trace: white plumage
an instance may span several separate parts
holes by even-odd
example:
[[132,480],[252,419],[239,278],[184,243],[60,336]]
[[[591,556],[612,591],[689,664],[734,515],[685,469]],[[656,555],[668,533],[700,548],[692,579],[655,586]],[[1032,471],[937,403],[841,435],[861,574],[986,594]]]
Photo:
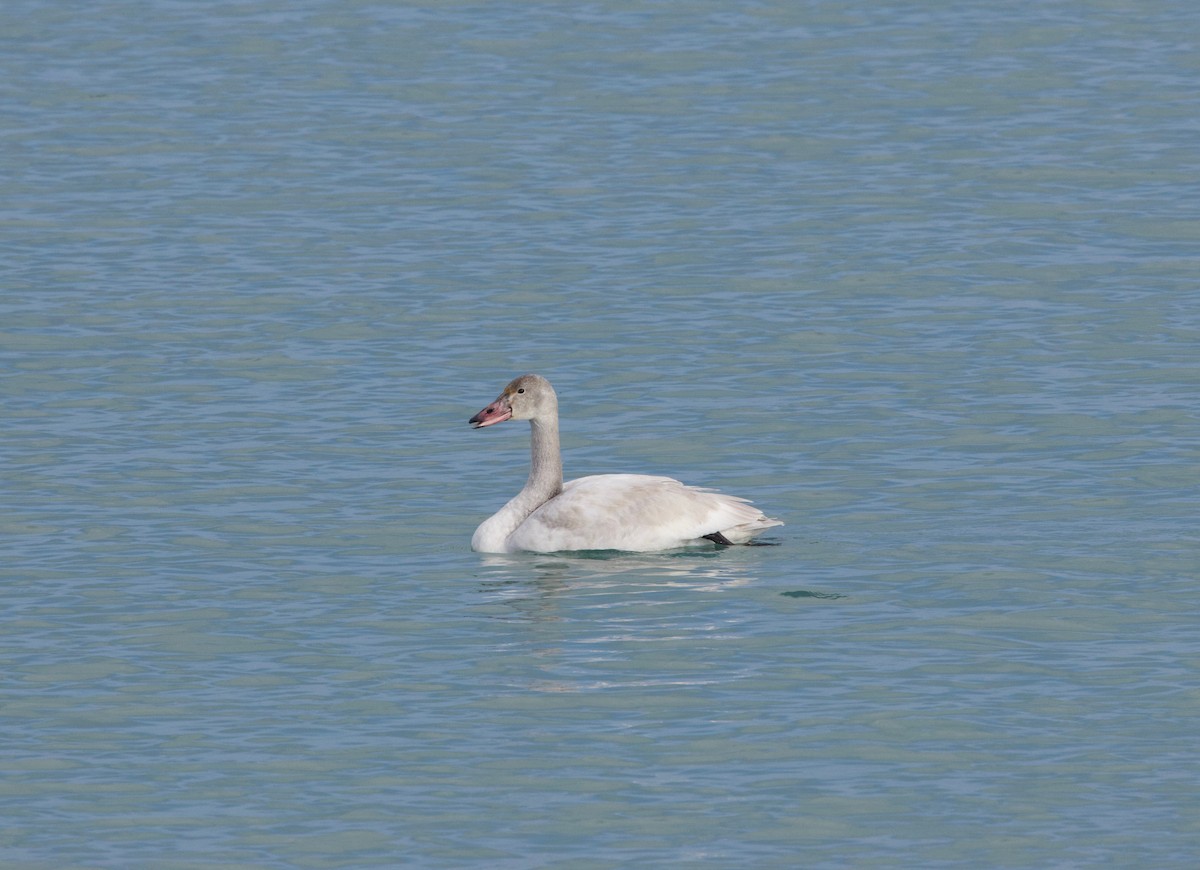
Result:
[[499,511],[479,526],[472,539],[472,549],[483,552],[550,552],[584,550],[654,551],[713,542],[724,544],[745,543],[765,529],[783,524],[753,507],[747,500],[686,485],[672,478],[632,474],[594,475],[563,483],[558,434],[557,396],[547,380],[537,375],[525,375],[512,381],[497,399],[468,421],[477,429],[512,419],[529,419],[531,426],[531,471],[525,487]]

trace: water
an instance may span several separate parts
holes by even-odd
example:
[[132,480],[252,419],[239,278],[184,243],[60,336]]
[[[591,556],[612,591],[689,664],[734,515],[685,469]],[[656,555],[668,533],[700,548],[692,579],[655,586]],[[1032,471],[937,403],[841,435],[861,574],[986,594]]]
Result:
[[[1184,3],[938,4],[748,3],[441,4],[17,1],[2,10],[4,146],[0,151],[4,461],[0,610],[0,857],[6,867],[938,867],[1191,866],[1200,847],[1197,540],[1200,275],[1198,11]],[[474,433],[465,420],[522,371],[547,374],[561,393],[567,473],[661,472],[749,497],[785,522],[766,547],[654,555],[483,557],[467,549],[472,529],[523,483],[527,434],[516,423]]]

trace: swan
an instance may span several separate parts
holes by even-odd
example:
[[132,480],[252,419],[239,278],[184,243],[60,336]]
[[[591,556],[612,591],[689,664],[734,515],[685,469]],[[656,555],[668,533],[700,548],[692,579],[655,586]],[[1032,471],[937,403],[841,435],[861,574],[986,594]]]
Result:
[[503,507],[478,527],[471,540],[472,549],[485,553],[550,552],[589,550],[656,551],[712,542],[719,545],[746,543],[759,533],[783,522],[768,517],[743,499],[685,485],[673,478],[635,474],[609,474],[589,476],[563,483],[556,393],[548,380],[533,373],[513,379],[495,400],[467,421],[477,430],[510,420],[529,420],[531,429],[531,470],[524,488]]

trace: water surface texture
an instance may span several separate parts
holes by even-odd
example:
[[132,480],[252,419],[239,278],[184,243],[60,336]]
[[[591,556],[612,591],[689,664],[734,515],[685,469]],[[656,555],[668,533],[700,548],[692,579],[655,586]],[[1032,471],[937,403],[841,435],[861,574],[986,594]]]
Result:
[[[535,2],[6,0],[0,13],[0,334],[3,425],[0,429],[0,863],[9,868],[725,867],[1193,867],[1200,842],[1200,56],[1200,5],[1178,2]],[[472,529],[524,483],[528,447],[523,423],[472,432],[465,422],[518,373],[546,374],[560,391],[567,475],[620,471],[666,474],[747,497],[788,523],[765,536],[774,546],[642,555],[481,556],[468,550]]]

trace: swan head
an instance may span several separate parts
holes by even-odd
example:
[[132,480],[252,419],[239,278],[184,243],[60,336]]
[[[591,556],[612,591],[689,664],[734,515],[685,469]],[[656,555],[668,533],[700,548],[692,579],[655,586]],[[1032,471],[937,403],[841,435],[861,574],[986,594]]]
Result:
[[557,417],[557,399],[555,391],[547,379],[535,374],[526,374],[515,379],[507,385],[497,399],[467,421],[475,428],[482,428],[509,420],[534,420]]

